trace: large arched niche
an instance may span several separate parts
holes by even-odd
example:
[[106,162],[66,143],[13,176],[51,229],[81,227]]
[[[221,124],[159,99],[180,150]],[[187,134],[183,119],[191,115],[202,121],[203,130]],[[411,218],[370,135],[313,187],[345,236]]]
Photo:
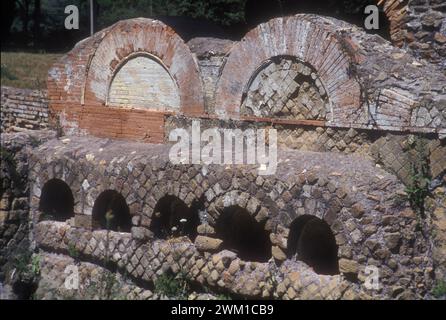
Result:
[[132,107],[148,109],[175,111],[179,111],[180,105],[180,98],[178,88],[174,80],[170,74],[166,66],[155,56],[143,52],[132,54],[124,60],[117,69],[111,81],[108,92],[106,105],[114,107]]
[[337,32],[341,28],[329,19],[312,15],[298,15],[290,17],[277,18],[260,25],[251,31],[236,45],[232,48],[218,84],[216,92],[216,110],[218,114],[228,117],[240,117],[244,91],[252,77],[263,63],[274,57],[283,56],[292,57],[312,67],[326,90],[332,112],[330,117],[327,121],[329,125],[339,126],[350,125],[366,120],[366,113],[361,102],[361,89],[357,80],[351,71],[356,58],[352,53],[347,52],[345,40],[341,39]]
[[74,217],[74,198],[71,189],[65,181],[56,178],[54,178],[47,181],[43,186],[40,198],[39,206],[39,210],[41,214],[40,218],[43,219],[59,221],[65,221],[70,218]]
[[326,90],[315,69],[310,65],[292,56],[277,56],[264,61],[251,78],[243,93],[241,108],[241,115],[264,117],[269,117],[302,120],[326,120],[330,118],[331,110]]
[[105,190],[96,198],[92,211],[93,229],[103,229],[122,232],[130,232],[132,224],[131,219],[130,210],[124,197],[118,192],[114,190]]
[[269,236],[269,232],[265,230],[264,226],[265,222],[260,223],[244,208],[237,205],[224,208],[218,217],[215,224],[215,230],[217,238],[223,239],[223,248],[236,252],[241,259],[247,261],[267,262],[271,257],[271,242]]
[[159,199],[154,209],[151,221],[150,229],[158,239],[168,239],[169,237],[182,236],[188,236],[193,242],[197,234],[197,227],[200,222],[196,206],[192,205],[190,207],[183,201],[179,198],[168,194]]
[[316,273],[323,274],[334,275],[339,273],[338,250],[335,237],[329,225],[324,220],[312,215],[302,215],[297,218],[291,223],[287,246],[288,252],[288,257],[295,257],[312,267]]
[[159,21],[143,18],[119,21],[105,34],[89,62],[87,69],[87,75],[81,101],[82,105],[106,104],[109,91],[113,80],[125,66],[125,62],[129,62],[128,58],[134,55],[152,57],[152,62],[158,62],[168,72],[178,88],[179,102],[179,111],[186,113],[200,113],[204,111],[204,102],[202,84],[198,66],[194,57],[187,45],[170,27]]

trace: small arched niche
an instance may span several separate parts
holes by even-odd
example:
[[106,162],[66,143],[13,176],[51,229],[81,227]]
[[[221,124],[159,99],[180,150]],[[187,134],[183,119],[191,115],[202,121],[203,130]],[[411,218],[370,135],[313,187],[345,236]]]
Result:
[[109,90],[107,105],[117,107],[132,107],[155,110],[168,111],[180,110],[180,97],[177,85],[171,76],[166,66],[156,57],[149,54],[137,53],[127,58],[118,68],[112,79]]
[[178,197],[171,195],[166,195],[159,200],[156,205],[153,214],[150,229],[158,239],[167,239],[171,237],[184,236],[188,236],[193,242],[197,235],[197,229],[199,222],[198,212],[194,207],[190,208],[180,199]]
[[74,198],[71,190],[69,186],[64,181],[55,178],[50,180],[45,183],[42,189],[39,206],[39,209],[41,213],[41,218],[46,220],[65,221],[70,218],[74,216]]
[[238,206],[232,206],[224,209],[216,221],[215,228],[216,234],[218,238],[223,240],[223,248],[236,252],[241,259],[248,261],[267,262],[271,257],[271,244],[268,232],[264,228],[264,223],[259,223],[251,216],[247,210]]
[[304,262],[313,268],[316,273],[328,275],[334,275],[339,273],[338,256],[338,247],[334,236],[328,224],[324,221],[314,216],[308,215],[304,215],[295,219],[290,226],[290,231],[288,239],[288,256]]
[[130,211],[125,199],[120,193],[114,190],[105,190],[97,198],[94,204],[92,212],[93,226],[94,229],[103,229],[121,232],[130,232],[131,226],[132,225]]
[[330,109],[329,102],[326,90],[315,69],[310,65],[299,60],[295,57],[291,56],[278,56],[265,61],[255,72],[244,91],[241,107],[241,113],[245,115],[252,115],[260,117],[274,117],[299,120],[328,120]]

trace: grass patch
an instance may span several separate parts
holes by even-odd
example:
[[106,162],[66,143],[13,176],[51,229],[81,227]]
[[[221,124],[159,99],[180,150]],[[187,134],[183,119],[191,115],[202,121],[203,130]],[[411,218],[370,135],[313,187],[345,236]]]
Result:
[[9,86],[18,88],[39,89],[46,89],[48,72],[50,68],[62,54],[55,54],[15,52],[1,52],[1,84],[4,86]]
[[189,289],[186,278],[181,274],[176,276],[172,274],[168,273],[164,273],[156,279],[154,283],[155,287],[155,293],[164,295],[168,297],[182,300],[187,299],[188,291],[189,293]]
[[443,297],[446,296],[446,281],[442,280],[438,280],[436,284],[432,291],[433,296],[438,299]]

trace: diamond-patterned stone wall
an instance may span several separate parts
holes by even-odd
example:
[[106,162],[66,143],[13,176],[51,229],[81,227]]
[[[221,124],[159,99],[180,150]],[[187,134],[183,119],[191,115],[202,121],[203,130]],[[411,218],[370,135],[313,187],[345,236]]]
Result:
[[274,117],[291,119],[326,120],[329,116],[330,110],[326,91],[316,72],[309,66],[289,58],[276,58],[267,63],[251,80],[241,107],[241,114],[248,115],[254,115],[258,117]]
[[[31,159],[31,210],[34,222],[33,235],[42,250],[68,253],[73,245],[85,258],[100,264],[107,260],[135,278],[149,283],[170,268],[174,273],[185,269],[190,279],[204,285],[223,289],[235,294],[253,297],[312,298],[383,297],[401,296],[402,292],[393,288],[403,286],[402,279],[412,279],[403,296],[423,295],[431,282],[432,261],[426,254],[428,248],[418,235],[416,215],[399,195],[404,193],[404,186],[394,177],[363,158],[332,153],[319,153],[295,151],[280,151],[278,171],[275,176],[259,176],[255,166],[236,166],[227,171],[224,166],[172,165],[168,160],[168,146],[128,143],[90,138],[78,138],[64,141],[54,140],[38,148]],[[336,240],[341,274],[336,276],[318,275],[308,266],[287,256],[288,228],[293,220],[304,214],[315,215],[329,224]],[[265,263],[241,260],[235,252],[220,250],[221,241],[212,230],[223,209],[235,204],[247,210],[270,234],[272,261]],[[150,231],[151,217],[157,201],[167,194],[174,195],[189,206],[197,199],[202,199],[204,208],[200,214],[201,224],[197,229],[199,235],[193,243],[186,238],[156,239]],[[132,233],[114,233],[103,230],[93,231],[76,219],[79,215],[88,219],[96,197],[105,189],[116,189],[126,199],[133,217]],[[65,180],[73,190],[76,217],[64,222],[40,221],[38,208],[40,193],[45,182],[54,177]],[[365,269],[369,264],[379,267],[383,288],[378,292],[371,292],[364,287],[366,279]],[[300,272],[300,276],[287,280],[292,269]],[[352,275],[358,278],[358,283],[350,281]]]

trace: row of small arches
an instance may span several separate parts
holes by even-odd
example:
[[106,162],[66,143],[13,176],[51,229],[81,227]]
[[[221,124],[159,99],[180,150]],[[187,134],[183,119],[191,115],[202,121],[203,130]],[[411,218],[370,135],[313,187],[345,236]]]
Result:
[[[304,215],[297,218],[291,223],[287,246],[287,256],[296,258],[310,265],[318,274],[338,274],[338,248],[333,234],[328,224],[324,221],[312,215]],[[264,224],[256,221],[245,208],[235,205],[223,209],[215,224],[215,236],[223,241],[223,248],[236,252],[241,260],[265,262],[271,258],[272,245],[269,233],[264,229]],[[172,195],[165,195],[156,204],[150,225],[150,229],[157,239],[166,239],[172,236],[188,236],[193,242],[197,234],[197,228],[200,223],[199,212],[200,206],[194,203],[190,208],[180,199]],[[114,190],[106,190],[99,195],[94,203],[92,214],[92,221],[93,229],[103,229],[122,232],[130,232],[132,225],[132,217],[125,199],[120,193]],[[42,189],[39,207],[41,214],[46,220],[65,221],[74,217],[74,198],[70,188],[65,182],[59,179],[50,179]]]

